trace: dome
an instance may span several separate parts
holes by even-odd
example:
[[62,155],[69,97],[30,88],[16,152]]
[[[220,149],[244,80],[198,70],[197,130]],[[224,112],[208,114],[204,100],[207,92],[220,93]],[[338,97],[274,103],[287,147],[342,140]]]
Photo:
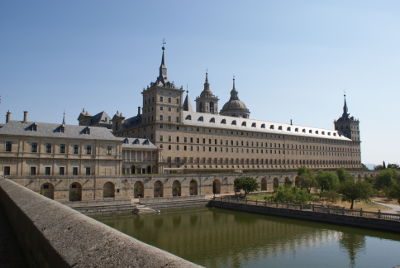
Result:
[[226,103],[224,105],[220,113],[222,115],[232,116],[237,117],[249,118],[250,112],[245,103],[240,100],[238,96],[238,93],[235,88],[235,79],[233,79],[233,89],[232,89],[230,94],[231,94],[230,100]]

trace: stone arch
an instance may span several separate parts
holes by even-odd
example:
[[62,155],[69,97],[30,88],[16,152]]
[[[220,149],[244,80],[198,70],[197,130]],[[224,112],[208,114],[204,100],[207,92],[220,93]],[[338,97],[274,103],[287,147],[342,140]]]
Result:
[[53,184],[49,183],[44,183],[43,185],[42,183],[40,190],[40,194],[48,198],[53,199],[54,199],[54,188]]
[[106,182],[103,186],[103,198],[114,198],[115,196],[115,187],[114,183],[110,182]]
[[177,180],[175,180],[172,185],[172,196],[174,197],[181,196],[181,183]]
[[278,178],[274,178],[273,181],[273,188],[275,192],[278,188],[279,186],[279,179]]
[[154,183],[154,197],[163,197],[163,183],[159,180]]
[[69,201],[82,201],[82,188],[81,184],[77,182],[72,182],[74,183],[70,184],[69,191]]
[[135,181],[134,188],[134,198],[143,198],[144,196],[144,187],[143,182],[139,181],[137,181],[136,183]]
[[213,185],[212,191],[213,189],[213,194],[220,194],[221,192],[221,182],[217,179],[216,178],[213,182],[213,183],[212,187]]
[[289,177],[286,177],[284,181],[285,188],[286,187],[291,187],[293,183],[292,182]]
[[267,191],[267,180],[265,177],[261,179],[261,191]]
[[197,181],[195,180],[191,180],[190,183],[190,190],[189,188],[190,192],[189,190],[191,196],[198,195],[198,188]]

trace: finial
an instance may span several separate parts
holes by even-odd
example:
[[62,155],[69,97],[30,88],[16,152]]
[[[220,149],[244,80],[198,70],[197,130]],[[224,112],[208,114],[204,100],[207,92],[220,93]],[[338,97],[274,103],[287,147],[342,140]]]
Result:
[[186,88],[186,93],[189,94],[188,83],[186,86],[187,90]]
[[235,89],[235,75],[233,75],[233,89]]
[[206,72],[205,83],[208,83],[208,69]]
[[162,50],[165,50],[166,41],[165,38],[163,38],[162,43]]
[[63,116],[62,125],[63,125],[67,124],[65,122],[65,111],[64,109]]

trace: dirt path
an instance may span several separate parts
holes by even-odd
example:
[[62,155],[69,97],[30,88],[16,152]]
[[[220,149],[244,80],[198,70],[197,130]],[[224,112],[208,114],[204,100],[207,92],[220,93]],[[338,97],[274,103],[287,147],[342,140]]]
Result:
[[383,203],[375,201],[371,201],[376,204],[377,204],[390,208],[390,210],[385,211],[385,213],[389,213],[400,214],[400,205],[391,204]]

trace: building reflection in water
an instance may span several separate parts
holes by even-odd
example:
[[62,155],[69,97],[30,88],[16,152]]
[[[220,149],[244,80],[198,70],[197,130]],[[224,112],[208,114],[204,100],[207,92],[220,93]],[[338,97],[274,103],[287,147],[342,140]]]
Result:
[[252,262],[269,257],[275,257],[289,254],[295,257],[299,250],[303,252],[308,249],[315,249],[325,244],[339,243],[340,248],[348,254],[350,266],[354,268],[358,252],[365,248],[365,236],[341,231],[340,227],[329,225],[329,229],[322,224],[244,213],[215,209],[204,208],[204,209],[172,211],[158,215],[136,216],[125,216],[103,217],[98,219],[108,225],[140,240],[207,267],[240,267],[245,263]]

